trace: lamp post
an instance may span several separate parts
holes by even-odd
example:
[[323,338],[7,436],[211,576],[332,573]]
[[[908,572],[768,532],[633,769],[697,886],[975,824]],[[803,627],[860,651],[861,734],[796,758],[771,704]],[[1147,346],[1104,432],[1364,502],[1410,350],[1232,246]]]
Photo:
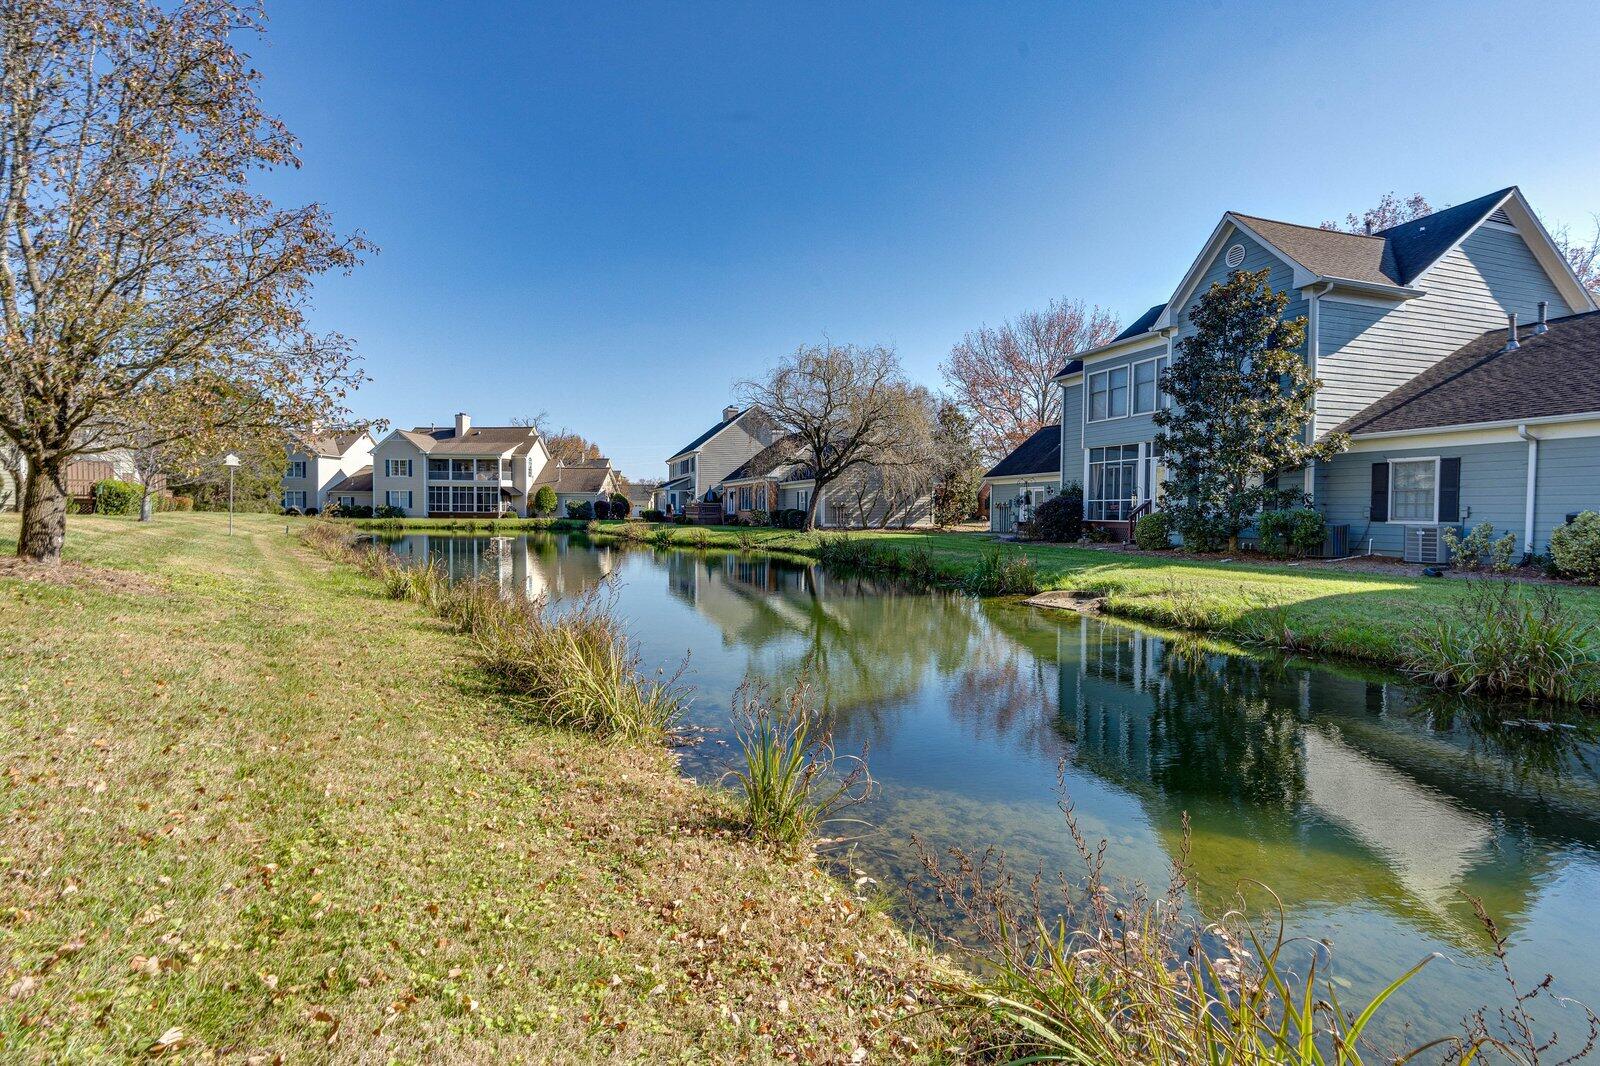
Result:
[[235,469],[241,464],[237,454],[230,452],[225,455],[223,462],[228,469],[229,479],[229,512],[228,535],[233,536],[234,486]]

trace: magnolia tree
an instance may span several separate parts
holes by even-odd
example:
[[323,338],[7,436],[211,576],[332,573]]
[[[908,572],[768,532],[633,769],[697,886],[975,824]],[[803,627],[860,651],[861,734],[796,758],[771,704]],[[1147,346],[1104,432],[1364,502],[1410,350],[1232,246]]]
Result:
[[895,351],[883,346],[864,347],[826,344],[802,347],[779,361],[763,378],[744,381],[735,388],[744,404],[761,407],[781,434],[793,436],[800,455],[812,467],[814,483],[804,527],[814,529],[817,508],[829,489],[848,473],[864,466],[903,467],[909,454],[907,426],[927,407],[926,392],[908,384]]
[[235,45],[237,36],[262,31],[258,8],[221,0],[194,0],[158,5],[136,0],[77,0],[65,4],[0,0],[0,189],[4,194],[0,258],[0,312],[5,326],[0,367],[0,431],[27,463],[18,554],[33,561],[58,562],[65,534],[64,470],[74,458],[120,447],[179,452],[247,434],[307,430],[341,418],[348,392],[363,379],[346,338],[312,332],[305,318],[312,281],[321,273],[353,267],[367,246],[359,236],[340,236],[320,206],[278,207],[249,189],[250,172],[296,166],[294,138],[257,100],[259,76]]
[[1267,285],[1269,270],[1254,272],[1237,271],[1202,295],[1188,315],[1196,331],[1178,342],[1177,354],[1161,385],[1174,404],[1155,413],[1156,444],[1167,472],[1162,504],[1189,545],[1237,550],[1239,535],[1262,509],[1283,506],[1285,496],[1271,483],[1277,473],[1302,469],[1308,462],[1331,459],[1349,444],[1345,436],[1333,433],[1312,444],[1306,440],[1319,383],[1298,351],[1305,340],[1305,318],[1282,319],[1289,297]]

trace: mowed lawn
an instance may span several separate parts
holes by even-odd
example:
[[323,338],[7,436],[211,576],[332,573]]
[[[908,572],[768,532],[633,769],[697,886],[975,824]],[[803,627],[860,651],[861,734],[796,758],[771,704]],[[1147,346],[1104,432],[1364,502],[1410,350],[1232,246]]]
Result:
[[[520,721],[474,669],[465,643],[414,605],[381,599],[369,579],[312,555],[274,517],[243,516],[230,539],[223,516],[162,514],[152,523],[73,516],[63,583],[0,569],[0,1060],[12,1062],[146,1055],[262,1061],[831,1061],[942,1058],[947,1039],[921,1008],[941,967],[861,900],[810,865],[780,862],[730,829],[728,800],[682,779],[663,751],[615,747]],[[0,553],[14,551],[15,519],[0,525]]]

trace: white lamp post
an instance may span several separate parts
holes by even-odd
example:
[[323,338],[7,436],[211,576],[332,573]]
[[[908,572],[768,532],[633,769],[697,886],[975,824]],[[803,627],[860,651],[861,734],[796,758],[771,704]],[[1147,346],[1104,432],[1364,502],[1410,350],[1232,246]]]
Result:
[[228,535],[233,535],[234,485],[235,470],[241,464],[237,454],[230,452],[225,455],[223,462],[228,469],[229,477],[229,512]]

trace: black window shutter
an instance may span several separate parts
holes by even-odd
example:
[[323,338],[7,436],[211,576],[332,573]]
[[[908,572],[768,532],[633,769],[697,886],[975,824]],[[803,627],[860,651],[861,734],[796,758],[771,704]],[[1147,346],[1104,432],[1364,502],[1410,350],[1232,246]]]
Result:
[[1387,462],[1372,463],[1371,477],[1370,519],[1375,522],[1384,522],[1388,521],[1389,466]]
[[1440,463],[1439,510],[1439,522],[1456,522],[1460,520],[1460,458],[1442,458]]

